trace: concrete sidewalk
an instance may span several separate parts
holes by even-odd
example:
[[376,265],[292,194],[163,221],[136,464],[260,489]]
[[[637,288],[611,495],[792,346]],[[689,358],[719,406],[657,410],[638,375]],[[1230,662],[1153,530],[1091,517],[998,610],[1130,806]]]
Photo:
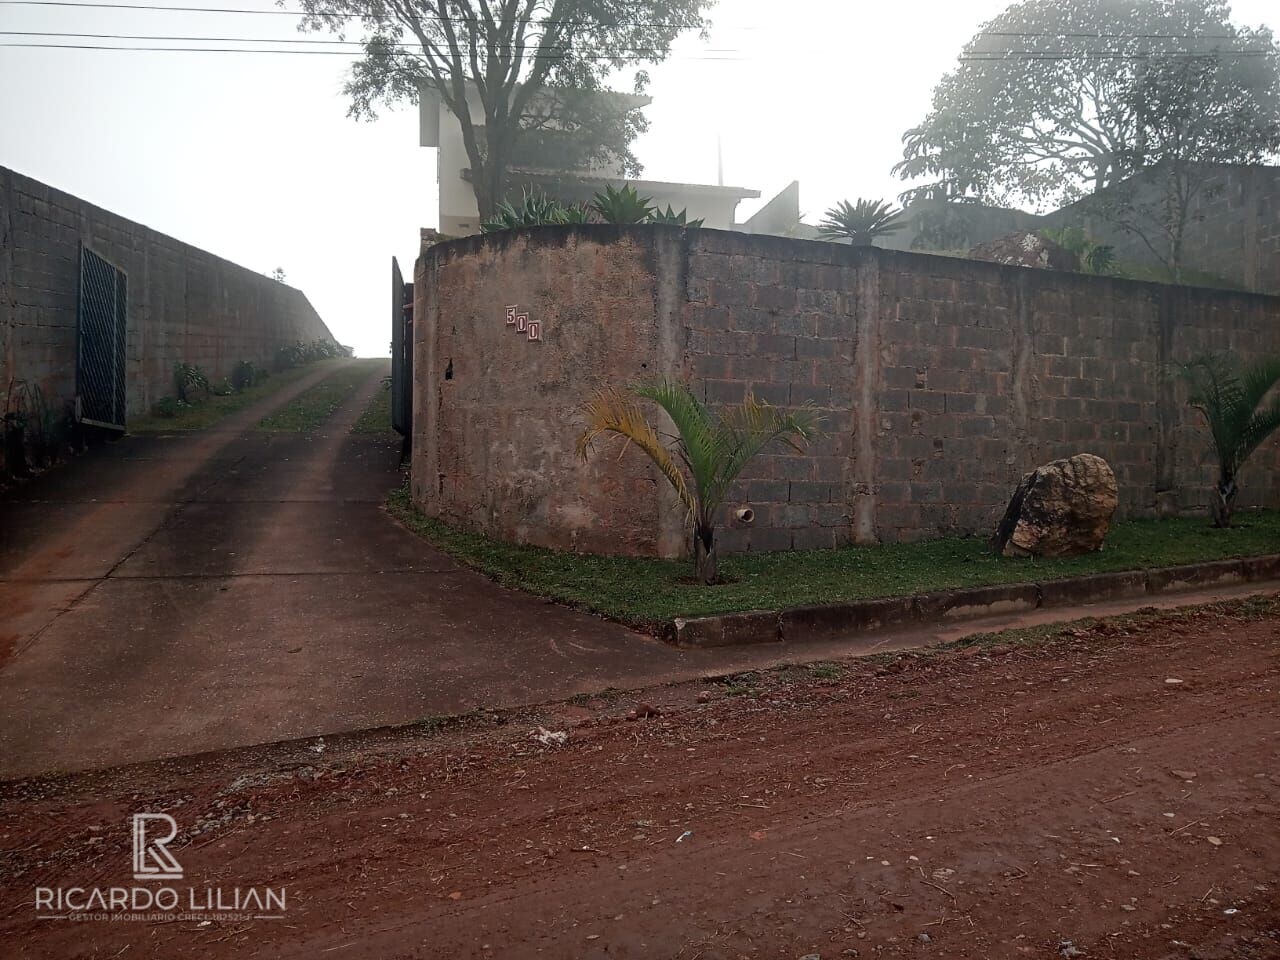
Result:
[[679,649],[621,627],[503,587],[458,564],[394,523],[380,507],[387,491],[398,482],[398,439],[350,434],[350,428],[377,389],[384,372],[380,367],[347,404],[313,435],[253,433],[256,422],[331,371],[320,371],[213,429],[194,436],[127,437],[0,498],[0,779],[96,767],[412,722],[430,716],[551,701],[612,687],[625,689],[800,661],[925,645],[982,630],[1241,595],[1259,588],[1224,590],[950,623],[800,646],[776,644],[720,649]]

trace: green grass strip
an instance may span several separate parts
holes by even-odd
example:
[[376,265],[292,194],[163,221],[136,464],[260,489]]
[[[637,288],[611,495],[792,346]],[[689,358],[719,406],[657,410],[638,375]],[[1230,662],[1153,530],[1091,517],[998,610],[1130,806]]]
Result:
[[1206,518],[1125,521],[1114,525],[1103,551],[1081,557],[1019,559],[996,557],[982,538],[950,538],[911,544],[852,546],[831,550],[733,554],[721,559],[721,572],[731,582],[709,587],[691,582],[692,562],[646,558],[590,556],[510,544],[448,526],[421,513],[403,489],[390,495],[388,510],[412,530],[457,559],[507,585],[644,628],[682,616],[698,616],[754,610],[774,610],[994,584],[1042,581],[1110,571],[1135,570],[1280,552],[1280,511],[1238,512],[1238,526],[1227,531],[1211,529]]
[[360,417],[353,426],[351,432],[355,434],[388,434],[394,432],[391,423],[391,385],[388,379],[381,385]]
[[364,384],[378,367],[386,364],[385,360],[365,359],[345,362],[339,369],[305,391],[284,406],[260,421],[256,429],[269,432],[307,432],[320,427],[355,394],[358,388]]
[[301,366],[275,374],[245,390],[224,396],[210,396],[181,408],[171,417],[149,415],[129,420],[128,432],[132,434],[194,431],[204,429],[214,425],[223,419],[277,393],[307,375],[319,370],[334,368],[342,361],[331,359]]

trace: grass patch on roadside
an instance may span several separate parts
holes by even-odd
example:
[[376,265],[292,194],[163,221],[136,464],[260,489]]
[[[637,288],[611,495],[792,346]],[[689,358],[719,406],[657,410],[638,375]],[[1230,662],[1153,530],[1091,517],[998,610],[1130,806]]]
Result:
[[423,515],[410,501],[408,491],[400,488],[389,497],[388,509],[408,527],[452,556],[504,584],[639,627],[650,627],[678,616],[698,616],[752,610],[772,610],[985,585],[1046,580],[1110,571],[1133,570],[1280,552],[1280,511],[1241,512],[1236,529],[1212,530],[1206,518],[1128,521],[1115,524],[1103,551],[1088,556],[1052,559],[1016,559],[995,557],[984,540],[973,538],[878,546],[851,546],[833,550],[735,554],[722,558],[721,570],[731,582],[709,587],[690,582],[690,561],[582,555],[505,543],[447,525]]
[[360,417],[353,426],[351,432],[355,434],[388,434],[394,432],[391,421],[391,384],[388,378],[381,385]]
[[307,432],[324,424],[356,391],[385,360],[365,359],[347,362],[343,367],[302,393],[288,404],[261,420],[257,426],[258,430],[273,432]]
[[1128,613],[1104,617],[1089,617],[1071,621],[1012,628],[1003,631],[975,633],[944,644],[912,652],[917,654],[974,647],[1003,646],[1036,646],[1059,639],[1093,633],[1106,634],[1123,633],[1157,625],[1182,622],[1201,616],[1226,615],[1247,623],[1280,615],[1280,594],[1260,594],[1222,601],[1216,601],[1187,607],[1147,608]]
[[320,370],[334,368],[343,361],[331,359],[300,366],[275,374],[247,389],[224,396],[212,395],[196,403],[180,408],[173,417],[149,415],[130,420],[126,428],[130,434],[180,432],[200,430],[214,425],[226,417],[272,396],[305,376]]

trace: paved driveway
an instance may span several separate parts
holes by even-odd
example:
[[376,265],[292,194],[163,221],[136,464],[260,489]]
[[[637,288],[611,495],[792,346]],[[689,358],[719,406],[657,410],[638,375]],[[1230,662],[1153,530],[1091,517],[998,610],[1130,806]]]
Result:
[[539,701],[689,668],[690,655],[618,626],[503,588],[450,560],[390,520],[380,508],[385,494],[397,481],[398,441],[349,433],[386,372],[378,365],[354,398],[313,435],[253,433],[258,419],[320,378],[319,372],[269,401],[197,436],[127,437],[12,493],[0,508],[0,778],[141,760],[403,722],[478,707]]

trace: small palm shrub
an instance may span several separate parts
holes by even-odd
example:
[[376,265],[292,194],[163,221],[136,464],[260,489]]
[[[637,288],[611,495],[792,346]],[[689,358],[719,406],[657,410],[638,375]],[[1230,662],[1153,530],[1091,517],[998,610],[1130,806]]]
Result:
[[819,225],[819,237],[829,240],[847,240],[854,246],[869,246],[876,237],[885,236],[898,230],[904,225],[898,218],[902,211],[894,208],[888,201],[867,200],[859,198],[854,205],[844,200],[826,211],[823,220]]
[[233,369],[230,379],[231,386],[236,392],[240,392],[257,384],[266,377],[267,371],[260,369],[250,361],[242,360],[237,363]]
[[[625,391],[609,389],[597,393],[586,407],[587,426],[577,441],[577,453],[587,461],[594,443],[602,434],[617,434],[646,454],[672,486],[684,506],[692,534],[695,574],[703,584],[714,584],[719,578],[715,538],[717,515],[735,480],[746,466],[764,447],[777,440],[798,451],[817,434],[818,419],[808,407],[788,413],[749,397],[742,403],[711,412],[685,384],[663,379]],[[677,430],[671,448],[639,404],[646,399],[665,412]]]
[[210,383],[207,377],[198,365],[179,361],[175,363],[174,372],[174,383],[178,401],[185,403],[194,403],[198,393],[202,392],[207,396],[210,392]]
[[1213,452],[1218,464],[1218,477],[1211,495],[1210,512],[1213,525],[1220,528],[1229,527],[1239,489],[1238,482],[1240,471],[1250,456],[1280,425],[1280,395],[1268,397],[1280,382],[1280,358],[1267,358],[1241,370],[1233,360],[1222,354],[1210,354],[1194,359],[1182,367],[1181,374],[1191,385],[1188,403],[1199,412],[1210,432]]

